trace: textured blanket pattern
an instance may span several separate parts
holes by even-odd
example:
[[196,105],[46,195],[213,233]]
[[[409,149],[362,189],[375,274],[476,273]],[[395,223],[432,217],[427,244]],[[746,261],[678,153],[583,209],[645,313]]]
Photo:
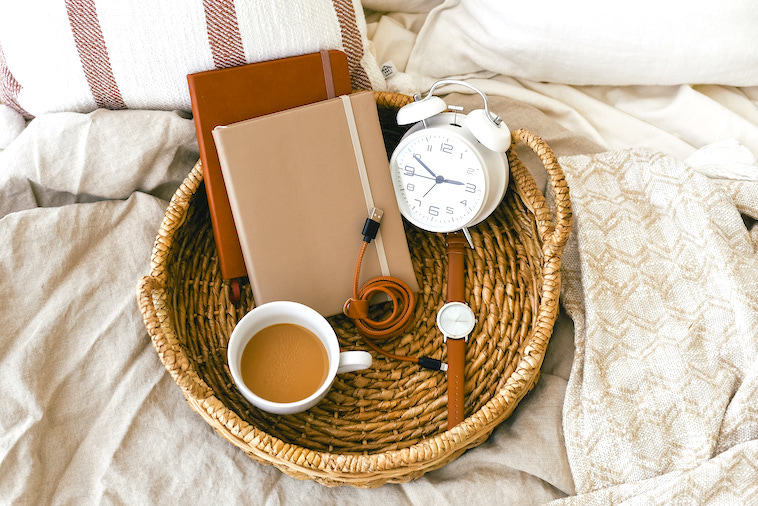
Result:
[[576,218],[575,231],[564,255],[564,303],[575,324],[576,353],[564,407],[565,440],[578,495],[567,502],[621,502],[720,501],[748,503],[758,496],[758,242],[740,213],[758,218],[758,183],[713,180],[695,172],[672,157],[648,150],[628,150],[561,159],[569,185]]

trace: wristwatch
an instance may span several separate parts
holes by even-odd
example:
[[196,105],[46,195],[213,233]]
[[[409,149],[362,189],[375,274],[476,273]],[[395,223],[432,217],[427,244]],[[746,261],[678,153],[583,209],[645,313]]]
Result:
[[462,232],[447,234],[448,280],[447,303],[440,309],[437,315],[437,325],[440,330],[447,345],[448,375],[448,431],[464,420],[464,378],[465,344],[476,323],[475,315],[471,309],[464,301],[464,267],[465,251],[468,243]]

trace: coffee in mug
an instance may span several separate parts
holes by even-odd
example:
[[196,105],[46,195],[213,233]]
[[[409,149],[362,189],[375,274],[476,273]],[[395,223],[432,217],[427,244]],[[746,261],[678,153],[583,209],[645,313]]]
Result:
[[227,348],[228,365],[234,382],[242,395],[251,403],[260,409],[277,414],[291,414],[307,410],[318,403],[327,394],[333,383],[336,375],[368,368],[372,363],[372,356],[364,351],[340,351],[339,342],[333,328],[325,318],[312,308],[299,303],[288,301],[276,301],[257,306],[241,318],[233,330]]
[[280,403],[293,402],[304,399],[315,393],[328,377],[328,357],[326,349],[319,338],[311,331],[299,325],[290,323],[278,323],[264,328],[251,337],[243,351],[240,366],[243,381],[250,390],[264,399]]

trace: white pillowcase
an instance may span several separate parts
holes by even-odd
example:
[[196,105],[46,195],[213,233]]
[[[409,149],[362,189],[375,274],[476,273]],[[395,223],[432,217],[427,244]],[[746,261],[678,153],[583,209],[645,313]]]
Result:
[[186,77],[190,73],[330,49],[339,49],[347,52],[353,86],[357,89],[384,89],[384,79],[369,49],[364,14],[359,0],[159,0],[37,0],[32,2],[7,2],[0,17],[0,45],[4,62],[0,66],[2,102],[28,117],[58,111],[88,112],[98,108],[121,109],[191,109]]
[[758,84],[758,2],[747,0],[668,2],[664,0],[639,0],[632,2],[538,0],[518,2],[505,0],[449,0],[430,13],[419,35],[407,67],[407,72],[433,77],[459,76],[484,70],[524,79],[578,85],[633,85],[714,84],[749,86]]

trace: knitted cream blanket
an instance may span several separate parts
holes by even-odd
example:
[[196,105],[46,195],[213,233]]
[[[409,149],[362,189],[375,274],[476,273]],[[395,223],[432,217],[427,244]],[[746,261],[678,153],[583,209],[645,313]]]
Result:
[[744,504],[758,500],[758,226],[750,230],[753,220],[742,215],[758,218],[758,182],[711,179],[669,156],[645,150],[629,150],[560,159],[569,184],[576,222],[574,232],[564,254],[562,302],[575,323],[576,352],[564,407],[565,441],[578,495],[564,501],[574,503],[669,503],[674,500],[686,503],[722,502]]

